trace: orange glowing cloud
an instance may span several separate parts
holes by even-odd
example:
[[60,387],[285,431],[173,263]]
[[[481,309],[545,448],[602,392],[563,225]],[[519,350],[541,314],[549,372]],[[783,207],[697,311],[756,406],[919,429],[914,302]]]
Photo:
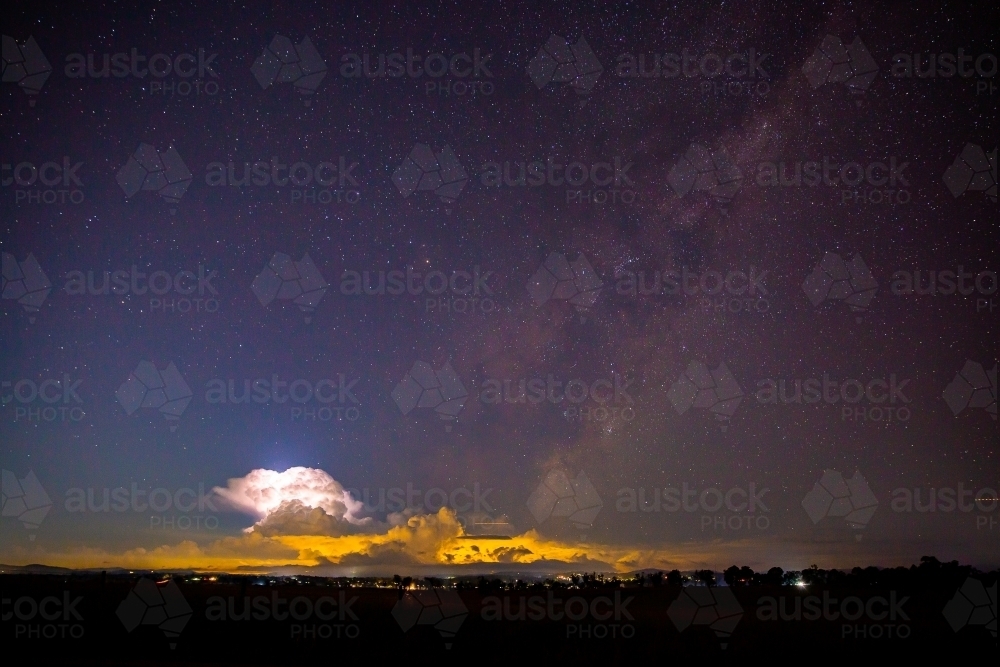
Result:
[[114,551],[82,545],[57,552],[44,551],[42,545],[5,550],[3,557],[8,563],[31,562],[74,568],[110,568],[244,572],[261,572],[284,568],[307,569],[326,568],[373,572],[402,567],[458,571],[467,566],[483,566],[487,569],[539,568],[558,571],[574,567],[605,571],[625,572],[645,568],[698,568],[719,559],[719,545],[689,545],[680,549],[618,546],[589,543],[569,543],[546,537],[533,530],[507,537],[468,535],[455,512],[445,507],[432,514],[392,515],[386,523],[363,515],[364,506],[325,471],[299,467],[284,471],[256,470],[215,490],[223,503],[258,520],[240,534],[201,543],[188,539],[172,545]]

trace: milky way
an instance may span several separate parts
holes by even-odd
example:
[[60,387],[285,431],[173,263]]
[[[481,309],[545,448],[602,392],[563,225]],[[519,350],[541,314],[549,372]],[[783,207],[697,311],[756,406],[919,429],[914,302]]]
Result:
[[[522,3],[477,7],[254,2],[230,11],[195,5],[145,11],[111,4],[51,10],[15,2],[4,28],[2,407],[4,502],[0,562],[230,568],[235,563],[449,568],[481,561],[556,569],[584,561],[598,568],[909,564],[925,554],[995,567],[996,501],[997,476],[996,367],[996,7],[858,4],[772,8],[765,3],[671,6]],[[233,496],[292,467],[311,469],[326,491],[282,486],[283,511]],[[102,503],[104,491],[122,487],[123,511]]]

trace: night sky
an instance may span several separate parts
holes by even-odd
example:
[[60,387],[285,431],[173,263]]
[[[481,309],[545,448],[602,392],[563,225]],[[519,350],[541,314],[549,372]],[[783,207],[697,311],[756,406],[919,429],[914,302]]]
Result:
[[[3,255],[0,458],[5,475],[0,563],[70,566],[348,572],[604,569],[907,565],[926,555],[997,567],[997,420],[996,5],[991,3],[360,3],[45,3],[14,2],[5,11],[0,245]],[[171,497],[171,507],[144,508],[154,488]],[[934,53],[935,76],[908,76],[907,62],[925,70]],[[121,487],[120,512],[102,496]],[[925,293],[905,293],[911,277]]]

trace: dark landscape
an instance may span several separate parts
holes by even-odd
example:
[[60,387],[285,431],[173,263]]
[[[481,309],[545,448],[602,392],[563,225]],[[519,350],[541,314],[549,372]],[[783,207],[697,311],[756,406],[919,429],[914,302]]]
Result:
[[584,666],[996,664],[1000,543],[998,91],[997,0],[492,0],[6,0],[3,5],[0,119],[0,665],[347,665]]
[[[622,664],[642,658],[723,660],[765,655],[788,656],[819,649],[826,656],[884,659],[938,655],[959,659],[996,652],[997,570],[989,573],[927,557],[911,568],[783,571],[775,567],[763,574],[734,566],[723,573],[646,571],[619,577],[584,573],[544,579],[520,579],[513,575],[413,579],[409,577],[350,579],[346,578],[207,575],[154,572],[54,572],[45,567],[2,568],[4,639],[27,641],[34,664],[196,664],[317,665],[345,659],[387,661],[403,656],[418,664],[458,661],[503,664],[511,661],[553,659]],[[131,611],[122,605],[141,580],[160,590],[175,584],[183,602],[152,623],[142,620],[129,632],[123,621]],[[72,613],[60,615],[60,603],[48,603],[49,619],[8,617],[32,608],[22,598],[70,600]],[[441,608],[441,616],[421,617],[404,629],[410,605],[418,610]],[[708,605],[679,605],[681,597],[700,602],[707,595]],[[161,629],[172,619],[183,619],[168,632]]]

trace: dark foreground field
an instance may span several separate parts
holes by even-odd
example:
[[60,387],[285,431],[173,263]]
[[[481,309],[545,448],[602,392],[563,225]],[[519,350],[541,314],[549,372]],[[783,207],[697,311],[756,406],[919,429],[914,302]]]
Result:
[[573,664],[634,664],[638,659],[727,661],[769,657],[822,659],[835,656],[887,659],[996,655],[996,573],[928,580],[909,577],[862,582],[857,577],[803,586],[746,585],[737,588],[593,582],[587,587],[495,582],[456,588],[391,589],[346,580],[237,578],[210,581],[153,574],[110,576],[98,573],[69,575],[0,575],[3,602],[2,641],[7,650],[30,658],[26,664],[81,665],[295,665],[344,664],[345,659],[377,664],[402,659],[408,664],[502,664],[569,660]]

